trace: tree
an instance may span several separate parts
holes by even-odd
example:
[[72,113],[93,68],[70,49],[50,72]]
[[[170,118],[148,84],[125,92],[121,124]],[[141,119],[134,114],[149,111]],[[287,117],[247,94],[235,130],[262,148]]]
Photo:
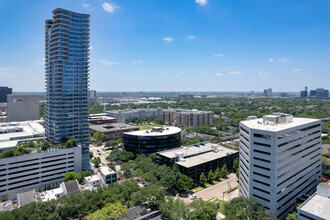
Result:
[[202,220],[200,219],[207,220],[216,220],[217,212],[216,210],[211,208],[212,207],[204,207],[200,209],[193,212],[191,218],[191,220]]
[[185,175],[182,175],[182,173],[176,183],[176,187],[179,192],[187,192],[193,185],[194,184],[192,179]]
[[101,163],[101,161],[100,157],[97,157],[92,160],[92,161],[94,164],[97,169]]
[[228,178],[228,174],[229,174],[227,169],[227,165],[225,164],[221,169],[221,177],[224,178]]
[[256,219],[271,220],[272,218],[267,215],[263,207],[256,200],[243,197],[239,197],[232,199],[230,202],[225,204],[223,213],[226,217],[226,218],[235,220],[244,219]]
[[204,173],[203,172],[200,176],[200,183],[202,186],[206,186],[205,185],[207,181],[206,177]]
[[90,160],[91,159],[94,157],[93,152],[89,151]]
[[44,140],[41,145],[41,150],[43,151],[47,151],[50,147],[51,149],[51,145],[49,141],[45,140]]
[[126,162],[132,159],[133,159],[134,155],[132,152],[128,152],[123,150],[123,151],[116,149],[112,151],[109,156],[106,157],[106,161],[107,160],[111,162],[119,161]]
[[221,172],[218,166],[214,173],[214,178],[215,180],[219,180],[222,176]]
[[77,180],[81,179],[81,175],[80,173],[72,172],[67,172],[69,173],[65,173],[63,179],[64,177],[64,181],[66,182],[68,181],[77,179]]
[[106,142],[105,146],[108,147],[113,147],[117,146],[117,142],[114,140],[110,140]]
[[124,217],[127,213],[125,209],[121,203],[119,202],[115,203],[112,203],[108,204],[104,207],[102,209],[98,210],[95,212],[88,215],[87,219],[90,220],[101,220],[116,219],[114,220],[124,219]]
[[214,175],[211,169],[208,174],[207,181],[210,183],[212,183],[214,179]]
[[233,165],[233,172],[235,172],[236,173],[239,168],[239,161],[237,157],[235,160],[234,158]]
[[105,134],[102,132],[98,131],[93,134],[93,138],[95,141],[97,145],[97,146],[101,145],[105,137]]
[[75,147],[77,142],[75,137],[70,137],[70,139],[65,143],[65,147],[68,148],[70,148]]

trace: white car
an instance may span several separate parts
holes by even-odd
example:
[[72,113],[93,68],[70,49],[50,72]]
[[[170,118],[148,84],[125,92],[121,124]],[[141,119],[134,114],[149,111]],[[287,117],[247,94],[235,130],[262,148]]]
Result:
[[197,196],[195,195],[191,195],[190,198],[192,200],[197,198]]

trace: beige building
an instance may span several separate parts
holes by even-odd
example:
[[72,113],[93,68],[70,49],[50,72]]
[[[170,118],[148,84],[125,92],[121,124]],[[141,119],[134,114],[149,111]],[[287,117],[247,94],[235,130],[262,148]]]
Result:
[[105,135],[105,139],[104,141],[112,140],[116,140],[117,139],[122,138],[124,132],[137,131],[139,130],[139,127],[121,123],[113,123],[111,124],[91,125],[89,128],[89,133],[92,137],[93,135],[93,134],[99,131],[104,133]]
[[163,121],[165,125],[178,125],[188,127],[196,127],[200,125],[208,125],[212,126],[213,124],[213,112],[209,111],[190,110],[180,109],[163,109],[158,111],[157,119],[158,117],[158,119]]

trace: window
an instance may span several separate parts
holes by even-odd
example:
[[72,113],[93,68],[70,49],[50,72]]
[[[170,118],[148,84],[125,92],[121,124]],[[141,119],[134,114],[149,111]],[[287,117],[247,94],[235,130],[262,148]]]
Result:
[[265,139],[270,140],[271,136],[270,135],[266,135],[255,133],[254,132],[254,137],[261,138]]

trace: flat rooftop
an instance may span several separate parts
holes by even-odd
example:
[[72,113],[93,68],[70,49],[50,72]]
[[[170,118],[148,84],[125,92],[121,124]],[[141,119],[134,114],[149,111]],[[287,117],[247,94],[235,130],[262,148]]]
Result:
[[177,127],[167,126],[163,126],[165,127],[155,127],[151,129],[128,132],[125,132],[125,134],[139,136],[164,136],[174,134],[181,132],[181,129]]
[[44,121],[40,120],[36,120],[34,121],[12,122],[0,123],[0,149],[4,149],[16,147],[18,141],[32,138],[36,135],[40,136],[44,136],[45,134],[45,130],[43,126]]
[[104,175],[107,175],[117,173],[110,168],[106,166],[103,166],[99,168],[101,173]]
[[84,178],[89,182],[99,181],[100,179],[101,178],[97,175],[94,175],[90,176]]
[[95,131],[107,132],[112,131],[120,130],[133,129],[140,129],[136,126],[133,126],[128,124],[120,123],[113,123],[109,124],[93,125],[88,126],[90,127],[89,128]]
[[[181,161],[177,161],[176,164],[180,165],[187,168],[191,167],[221,158],[231,154],[238,153],[238,151],[232,150],[217,144],[209,143],[199,143],[201,144],[192,145],[184,147],[177,148],[159,152],[157,154],[168,158],[173,159],[178,156],[175,154],[178,154],[183,153],[184,157],[188,157]],[[211,150],[213,145],[216,145],[218,150],[217,152]]]
[[256,129],[260,130],[277,132],[283,130],[289,129],[294,127],[303,125],[315,122],[321,122],[321,120],[317,119],[301,118],[297,117],[293,117],[293,121],[292,122],[284,123],[280,123],[272,125],[270,124],[264,124],[263,122],[263,118],[254,119],[242,121],[240,123],[250,128],[251,129]]
[[324,219],[329,219],[330,213],[330,198],[325,197],[321,196],[316,193],[310,197],[306,202],[302,204],[299,208],[302,211],[307,212],[314,215]]

